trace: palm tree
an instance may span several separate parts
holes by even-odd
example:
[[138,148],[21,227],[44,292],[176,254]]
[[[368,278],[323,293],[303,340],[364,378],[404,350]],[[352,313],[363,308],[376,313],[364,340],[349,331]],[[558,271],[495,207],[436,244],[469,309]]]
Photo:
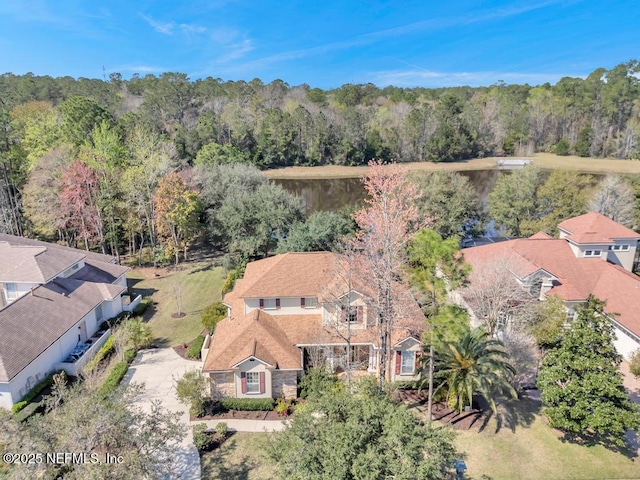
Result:
[[446,344],[435,356],[435,379],[439,384],[434,394],[441,389],[446,389],[448,403],[462,412],[465,406],[471,405],[473,392],[479,392],[488,400],[494,413],[497,411],[493,396],[499,393],[506,393],[517,399],[517,394],[508,380],[508,375],[516,373],[514,367],[508,363],[508,356],[501,341],[490,338],[487,332],[481,329],[477,329],[467,333],[458,341]]

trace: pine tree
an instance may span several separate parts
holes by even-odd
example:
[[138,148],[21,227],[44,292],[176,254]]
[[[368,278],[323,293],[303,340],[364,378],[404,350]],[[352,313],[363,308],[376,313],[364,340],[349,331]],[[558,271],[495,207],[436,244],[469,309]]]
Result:
[[602,443],[606,445],[614,444],[620,446],[624,445],[624,435],[627,430],[640,428],[640,412],[637,406],[631,403],[624,388],[621,375],[618,369],[621,359],[613,344],[613,327],[603,312],[604,302],[590,295],[587,306],[579,310],[577,318],[559,346],[549,351],[544,359],[537,383],[542,392],[542,399],[550,426],[560,429],[568,436]]

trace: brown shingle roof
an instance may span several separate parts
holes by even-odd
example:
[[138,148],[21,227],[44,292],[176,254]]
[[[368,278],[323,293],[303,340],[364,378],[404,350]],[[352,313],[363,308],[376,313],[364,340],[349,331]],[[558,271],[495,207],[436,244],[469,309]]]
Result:
[[234,295],[243,298],[286,297],[307,296],[317,296],[330,279],[334,269],[335,254],[328,252],[307,252],[303,253],[287,253],[248,263],[243,282],[236,286],[240,288]]
[[628,238],[635,239],[640,239],[640,234],[618,223],[599,213],[591,212],[586,214],[563,221],[558,226],[563,230],[569,232],[568,238],[575,242],[580,244],[589,243],[613,243],[614,239]]
[[78,252],[51,249],[46,247],[36,246],[14,245],[5,241],[0,241],[0,281],[5,282],[43,283],[85,258],[84,253]]
[[98,284],[67,278],[59,278],[34,289],[32,294],[28,294],[18,299],[0,312],[0,382],[8,382],[34,360],[80,320],[105,299],[111,299],[122,293],[125,288],[117,285]]
[[227,370],[238,363],[250,357],[254,356],[276,368],[285,369],[302,369],[300,350],[295,347],[274,317],[261,310],[255,310],[241,318],[230,321],[226,319],[218,323],[204,368],[205,371],[212,370]]
[[[217,326],[204,367],[204,371],[227,370],[252,355],[278,368],[302,369],[301,350],[295,345],[324,344],[345,344],[344,340],[333,329],[323,327],[321,314],[275,315],[256,309],[245,315],[244,298],[315,296],[320,301],[334,301],[345,288],[346,283],[335,278],[343,265],[344,257],[330,252],[288,253],[249,263],[243,279],[237,281],[233,291],[224,296],[224,303],[232,307],[232,319],[222,320]],[[408,305],[404,312],[407,316],[392,333],[393,344],[416,332],[416,324],[424,330],[424,316],[415,301],[403,286],[397,285],[394,289],[394,294],[401,301]],[[372,326],[366,329],[354,329],[351,343],[379,344],[378,327]],[[355,278],[351,285],[353,289],[366,295],[369,289],[363,281]]]

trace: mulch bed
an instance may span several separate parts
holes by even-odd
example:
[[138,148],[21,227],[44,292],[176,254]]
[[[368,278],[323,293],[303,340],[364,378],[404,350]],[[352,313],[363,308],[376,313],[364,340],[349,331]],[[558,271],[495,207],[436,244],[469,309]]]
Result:
[[[432,406],[432,418],[459,430],[469,430],[475,426],[480,427],[484,413],[480,410],[474,409],[460,413],[456,410],[454,410],[444,403],[440,402],[435,402]],[[426,411],[428,403],[428,392],[415,390],[400,390],[395,393],[397,399],[406,405],[410,408],[416,408],[421,411],[426,415]]]
[[231,411],[227,412],[220,412],[213,415],[209,415],[201,417],[197,417],[191,416],[191,421],[218,420],[232,419],[261,420],[282,420],[285,418],[274,411]]

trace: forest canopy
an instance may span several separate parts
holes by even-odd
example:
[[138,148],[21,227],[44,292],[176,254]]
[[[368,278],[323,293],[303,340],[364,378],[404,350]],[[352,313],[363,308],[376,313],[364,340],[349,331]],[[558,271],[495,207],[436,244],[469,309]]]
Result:
[[[268,185],[256,170],[292,165],[363,165],[373,159],[398,162],[417,161],[443,162],[483,156],[526,155],[541,151],[595,157],[640,158],[640,62],[633,60],[610,69],[597,69],[584,79],[564,77],[556,85],[509,85],[502,83],[485,87],[405,88],[349,84],[327,91],[305,85],[291,86],[279,79],[265,85],[261,80],[229,81],[209,77],[192,81],[183,73],[137,76],[127,80],[116,72],[103,80],[82,78],[3,74],[0,79],[0,231],[61,241],[118,255],[119,251],[140,252],[140,246],[149,247],[155,257],[179,258],[204,232],[214,240],[230,246],[244,259],[272,252],[278,239],[285,239],[293,225],[302,233],[303,217],[300,202],[279,189]],[[254,230],[234,239],[228,229],[241,217],[253,222]],[[459,224],[439,226],[443,234],[460,233]],[[268,210],[281,212],[276,219]],[[239,184],[249,195],[235,189]]]

